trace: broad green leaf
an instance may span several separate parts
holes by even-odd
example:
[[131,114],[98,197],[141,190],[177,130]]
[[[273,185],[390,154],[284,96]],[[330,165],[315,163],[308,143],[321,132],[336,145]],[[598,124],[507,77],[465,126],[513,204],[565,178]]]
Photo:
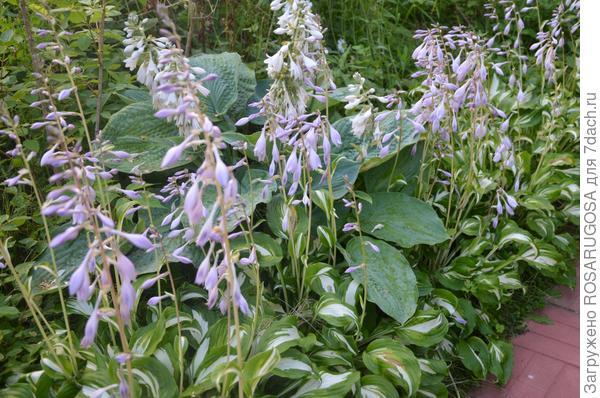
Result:
[[439,270],[437,274],[437,278],[443,286],[451,290],[464,290],[468,280],[474,278],[478,268],[478,259],[474,257],[459,257],[454,259],[451,265],[445,267]]
[[[134,167],[138,167],[139,171],[144,174],[162,170],[160,165],[165,154],[170,148],[180,143],[182,139],[179,135],[177,126],[173,123],[154,117],[155,111],[150,100],[131,104],[111,116],[103,131],[103,138],[111,143],[115,150],[122,150],[135,156],[130,159],[126,159],[119,162],[105,161],[106,166],[129,174]],[[180,161],[169,168],[180,166],[190,162],[194,156],[189,152],[185,152]]]
[[[359,266],[363,263],[366,268],[366,273],[360,268],[352,272],[353,279],[361,284],[368,290],[367,299],[375,304],[384,312],[402,324],[414,314],[417,304],[418,292],[416,278],[409,264],[401,252],[385,242],[370,238],[364,236],[363,241],[368,242],[377,247],[379,252],[375,251],[370,245],[361,242],[361,238],[353,238],[346,247],[346,260],[350,266]],[[362,249],[361,244],[365,245]]]
[[443,289],[434,289],[431,293],[431,304],[439,307],[444,309],[447,314],[455,319],[459,324],[464,324],[465,320],[461,317],[458,311],[458,298],[451,292],[447,290]]
[[4,398],[34,398],[35,396],[33,387],[27,383],[14,383],[0,390]]
[[[252,238],[257,255],[258,263],[261,267],[270,267],[279,263],[283,257],[281,245],[269,235],[264,233],[254,231],[256,232],[252,232]],[[250,249],[251,244],[247,241],[247,237],[241,236],[231,241],[232,250],[238,250],[242,249],[246,250],[246,254],[248,254]]]
[[165,398],[176,397],[178,393],[178,389],[173,376],[165,366],[156,359],[151,357],[140,357],[132,359],[133,376],[135,381],[142,386],[145,392],[141,396],[163,397]]
[[327,348],[322,349],[318,350],[311,353],[311,359],[315,365],[321,368],[338,367],[336,366],[347,367],[352,367],[352,362],[353,356],[348,351],[342,350],[335,350]]
[[390,133],[395,132],[389,142],[391,143],[389,154],[383,157],[379,157],[379,149],[374,145],[370,145],[371,138],[369,132],[362,138],[355,136],[352,132],[352,117],[345,117],[335,122],[333,125],[340,133],[342,140],[342,144],[338,147],[333,147],[332,151],[333,153],[361,163],[361,171],[365,171],[377,166],[394,157],[396,151],[410,145],[417,143],[419,139],[419,134],[414,131],[413,125],[405,120],[401,122],[395,120],[394,112],[390,112],[380,123],[380,128],[383,135]]
[[318,294],[321,295],[328,293],[335,293],[338,276],[336,270],[328,264],[318,262],[320,263],[313,263],[308,265],[306,272],[306,278],[312,290]]
[[421,372],[418,361],[411,350],[395,340],[385,338],[376,340],[369,344],[367,348],[363,353],[363,361],[366,367],[372,372],[376,374],[383,375],[395,384],[402,387],[410,398],[416,396],[420,384],[421,376]]
[[285,318],[275,321],[263,331],[259,333],[258,341],[256,345],[256,352],[261,352],[271,350],[277,348],[282,355],[286,350],[299,344],[302,337],[296,326],[296,320],[290,316],[285,317]]
[[417,398],[447,398],[448,394],[447,387],[442,383],[438,383],[430,385],[420,387],[417,393]]
[[506,244],[513,243],[525,245],[532,245],[532,239],[529,233],[518,226],[514,221],[510,220],[504,226],[499,229],[499,234],[498,247],[501,248],[505,246]]
[[487,345],[478,337],[473,336],[468,339],[459,341],[456,347],[457,353],[465,367],[471,371],[477,379],[484,380],[489,370],[490,364],[490,354]]
[[[256,80],[254,76],[254,72],[242,63],[241,58],[238,53],[226,53],[216,54],[204,54],[191,57],[189,61],[191,66],[203,68],[207,73],[213,73],[217,75],[216,79],[205,82],[204,85],[210,92],[207,97],[199,97],[204,105],[209,116],[223,117],[227,113],[231,113],[233,118],[240,117],[246,109],[247,102],[254,93],[256,85]],[[205,77],[202,74],[199,78]]]
[[[277,195],[267,204],[267,222],[272,232],[277,236],[284,239],[289,239],[288,235],[290,231],[294,231],[295,235],[300,231],[306,231],[308,222],[306,209],[302,206],[294,206],[286,204],[280,195]],[[287,227],[284,231],[283,224],[284,216],[287,220]]]
[[348,371],[340,373],[330,373],[327,371],[321,371],[311,379],[301,386],[291,398],[320,398],[343,397],[348,393],[360,377],[360,373],[356,371]]
[[546,217],[532,217],[527,219],[527,224],[530,229],[538,234],[541,239],[551,238],[550,239],[554,236],[555,228],[554,222],[550,218]]
[[400,191],[409,194],[414,191],[418,174],[423,157],[422,153],[423,149],[423,143],[416,144],[418,149],[413,152],[414,145],[405,147],[398,153],[384,163],[371,169],[364,173],[364,180],[367,192]]
[[[360,168],[360,163],[343,157],[339,157],[333,161],[334,169],[331,179],[331,186],[334,199],[340,199],[348,192],[347,188],[348,184],[353,185],[358,176]],[[321,189],[325,190],[329,190],[329,184],[326,178],[323,179],[321,175],[315,172],[313,175],[313,190],[317,190]]]
[[431,385],[441,383],[448,374],[448,366],[444,360],[438,359],[432,359],[418,358],[419,365],[421,370],[421,388],[426,385]]
[[291,349],[286,351],[284,355],[283,355],[275,368],[272,372],[278,376],[291,379],[298,379],[303,378],[313,373],[312,362],[307,356],[294,349]]
[[358,327],[358,316],[354,308],[345,303],[335,296],[331,294],[324,294],[314,308],[316,317],[320,318],[329,324],[333,326],[342,328],[347,331]]
[[411,247],[418,244],[426,244],[433,245],[447,240],[449,237],[443,224],[433,208],[428,204],[406,194],[395,192],[381,192],[371,194],[373,203],[364,202],[361,217],[361,230],[378,238],[396,243],[403,247]]
[[377,375],[366,375],[361,378],[361,385],[357,395],[360,398],[399,398],[399,394],[393,384],[384,377]]
[[272,350],[262,352],[250,358],[244,365],[242,372],[243,388],[247,396],[254,396],[254,392],[259,382],[269,374],[278,364],[280,360],[279,350],[275,349],[270,349]]
[[562,265],[562,256],[553,245],[542,242],[535,242],[535,246],[525,251],[520,257],[533,267],[548,274],[556,274]]
[[151,356],[157,348],[165,334],[166,329],[165,326],[165,321],[163,316],[159,316],[158,321],[150,323],[150,324],[135,331],[130,340],[131,351],[133,355],[142,356]]
[[441,342],[448,330],[448,322],[442,312],[435,310],[422,310],[415,312],[417,313],[401,326],[395,329],[397,334],[408,343],[424,347],[428,347]]
[[[57,286],[63,286],[67,283],[68,279],[74,270],[78,267],[88,251],[88,241],[87,243],[85,232],[81,232],[78,237],[74,240],[54,249],[55,258],[58,270],[58,281],[54,279],[52,268],[50,249],[47,248],[36,262],[36,264],[33,268],[31,276],[31,290],[33,295],[41,294],[54,291]],[[65,230],[69,225],[63,225],[53,232],[52,237]]]
[[498,383],[503,385],[511,378],[513,363],[513,347],[511,343],[498,340],[496,341],[491,341],[489,345],[490,359],[491,365],[490,369],[493,374],[496,375]]

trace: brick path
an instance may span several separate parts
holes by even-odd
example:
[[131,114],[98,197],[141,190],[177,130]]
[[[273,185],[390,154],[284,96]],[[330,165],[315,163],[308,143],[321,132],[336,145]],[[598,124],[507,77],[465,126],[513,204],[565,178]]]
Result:
[[488,381],[479,389],[471,393],[470,397],[475,398],[575,398],[579,396],[579,286],[573,290],[563,287],[557,288],[563,295],[557,299],[550,299],[548,305],[540,312],[554,322],[549,325],[536,323],[532,321],[528,321],[528,332],[514,339],[514,364],[512,377],[505,387],[501,388]]

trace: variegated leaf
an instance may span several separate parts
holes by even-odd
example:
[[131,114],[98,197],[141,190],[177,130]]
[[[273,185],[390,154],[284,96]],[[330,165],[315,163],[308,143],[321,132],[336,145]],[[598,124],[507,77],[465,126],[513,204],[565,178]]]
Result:
[[438,343],[444,338],[448,330],[448,322],[443,313],[437,310],[422,310],[416,312],[414,316],[409,319],[406,323],[400,326],[395,329],[398,336],[409,344],[412,344],[424,347],[428,347]]
[[315,315],[334,327],[338,327],[348,331],[358,327],[358,316],[354,308],[345,303],[335,296],[330,294],[326,294],[320,299],[315,308]]
[[368,369],[374,373],[383,375],[395,384],[401,386],[410,398],[416,396],[421,380],[421,372],[418,361],[411,350],[395,340],[389,339],[379,339],[372,342],[363,353],[363,361]]

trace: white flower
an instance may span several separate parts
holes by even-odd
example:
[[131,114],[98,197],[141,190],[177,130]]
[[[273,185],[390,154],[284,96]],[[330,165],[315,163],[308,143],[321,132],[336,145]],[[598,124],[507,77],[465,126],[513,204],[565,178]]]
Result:
[[352,122],[352,129],[354,136],[361,137],[364,133],[366,129],[370,119],[372,115],[372,111],[370,107],[365,107],[360,113],[353,117]]

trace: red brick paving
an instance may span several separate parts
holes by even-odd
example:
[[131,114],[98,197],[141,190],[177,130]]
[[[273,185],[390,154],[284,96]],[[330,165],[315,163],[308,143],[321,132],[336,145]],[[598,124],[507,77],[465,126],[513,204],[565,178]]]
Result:
[[562,287],[556,289],[563,294],[560,298],[549,299],[549,304],[540,312],[552,320],[552,324],[548,325],[536,323],[532,321],[528,321],[528,333],[514,338],[514,359],[513,374],[507,385],[501,388],[491,382],[485,382],[483,386],[470,394],[470,398],[574,398],[579,397],[579,288],[571,289]]

